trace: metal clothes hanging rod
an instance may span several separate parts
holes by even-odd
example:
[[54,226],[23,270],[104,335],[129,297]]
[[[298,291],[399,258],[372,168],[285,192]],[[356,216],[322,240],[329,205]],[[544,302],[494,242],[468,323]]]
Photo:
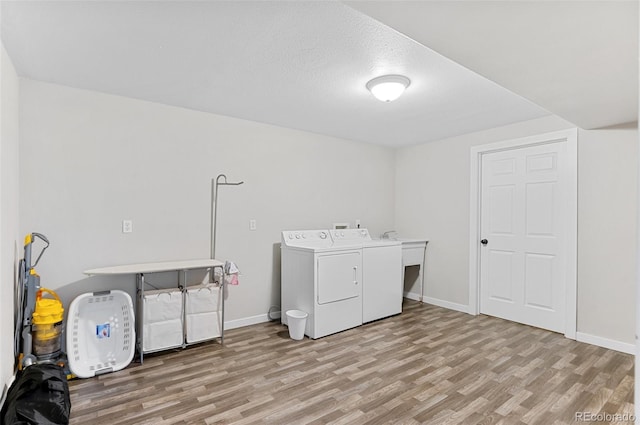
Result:
[[226,174],[219,174],[216,178],[211,180],[211,189],[212,187],[211,199],[211,259],[215,259],[216,249],[217,221],[217,208],[218,204],[217,200],[218,194],[218,186],[235,186],[242,185],[245,181],[235,182],[228,182]]

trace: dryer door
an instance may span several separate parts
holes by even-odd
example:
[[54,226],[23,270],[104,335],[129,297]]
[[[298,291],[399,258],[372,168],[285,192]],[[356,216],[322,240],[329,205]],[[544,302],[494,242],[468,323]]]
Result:
[[361,251],[346,251],[317,256],[317,300],[318,304],[325,304],[361,296],[362,292],[361,273],[362,266]]

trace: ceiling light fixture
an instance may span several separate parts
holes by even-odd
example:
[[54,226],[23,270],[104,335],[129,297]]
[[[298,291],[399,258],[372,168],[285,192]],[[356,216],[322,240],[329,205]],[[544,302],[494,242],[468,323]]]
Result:
[[369,81],[366,85],[367,89],[379,100],[385,102],[389,102],[398,98],[410,84],[409,78],[401,75],[387,75],[383,76],[377,77]]

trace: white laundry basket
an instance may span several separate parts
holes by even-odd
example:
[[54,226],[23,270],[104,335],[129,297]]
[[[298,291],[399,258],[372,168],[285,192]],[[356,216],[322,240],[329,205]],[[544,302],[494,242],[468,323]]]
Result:
[[144,353],[149,352],[162,350],[175,347],[181,347],[184,342],[183,299],[183,293],[178,289],[164,289],[160,290],[145,291],[143,298],[143,310],[142,319],[143,331],[142,346]]
[[135,319],[131,297],[125,292],[118,290],[105,291],[81,294],[71,302],[68,312],[67,337],[68,362],[72,373],[81,378],[87,378],[108,372],[114,372],[125,368],[133,359],[135,347]]
[[289,333],[291,339],[296,340],[302,340],[304,337],[306,324],[306,320],[308,316],[306,312],[298,310],[288,310],[286,313],[288,325]]
[[222,336],[222,320],[221,313],[222,307],[221,286],[205,285],[199,285],[189,288],[185,293],[186,323],[186,339],[187,343],[191,343],[203,341]]

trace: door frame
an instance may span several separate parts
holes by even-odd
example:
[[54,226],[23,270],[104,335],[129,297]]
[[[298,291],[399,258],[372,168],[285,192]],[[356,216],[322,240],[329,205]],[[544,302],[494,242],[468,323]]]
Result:
[[567,249],[565,274],[566,278],[565,337],[576,340],[577,322],[577,167],[577,128],[564,130],[471,147],[470,158],[470,222],[469,245],[469,314],[478,315],[480,311],[480,299],[479,295],[480,285],[480,226],[481,174],[482,170],[481,165],[482,156],[489,153],[560,142],[566,143],[567,151],[567,167],[566,171],[568,200],[566,223],[567,236]]

